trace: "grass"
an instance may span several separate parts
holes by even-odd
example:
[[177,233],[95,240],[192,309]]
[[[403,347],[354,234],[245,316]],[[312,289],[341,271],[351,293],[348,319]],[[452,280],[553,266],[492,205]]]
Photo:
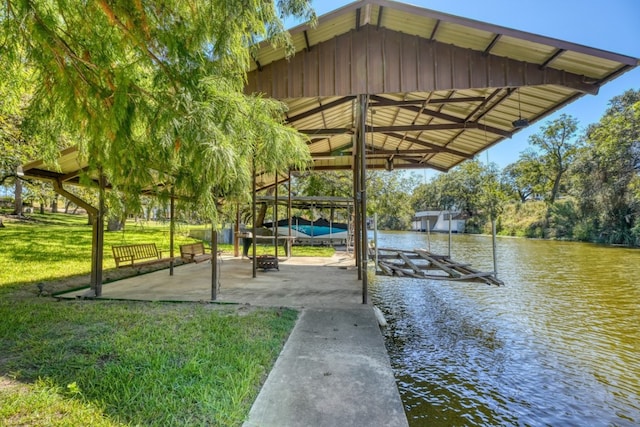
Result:
[[[86,217],[47,215],[33,215],[36,221],[24,222],[5,221],[6,228],[0,230],[0,346],[0,426],[74,426],[81,425],[110,426],[133,425],[166,426],[216,425],[225,426],[241,425],[296,319],[297,312],[286,309],[251,309],[244,306],[191,303],[180,304],[106,301],[63,301],[37,297],[35,284],[40,282],[65,283],[65,278],[88,274],[90,266],[91,227],[86,224]],[[105,248],[117,243],[154,242],[161,248],[168,249],[168,226],[159,224],[130,225],[125,232],[105,233]],[[183,228],[176,237],[176,245],[190,241]],[[114,266],[110,251],[105,249],[105,267]],[[230,252],[228,245],[221,248]]]
[[[20,285],[30,282],[35,283],[90,273],[92,226],[87,224],[86,216],[59,214],[33,214],[28,222],[5,221],[6,228],[0,230],[0,241],[3,249],[0,253],[0,288],[7,286]],[[168,224],[129,222],[123,231],[104,233],[104,270],[116,268],[110,246],[115,245],[142,243],[155,243],[157,247],[163,251],[163,256],[168,255],[170,239]],[[314,246],[295,246],[292,252],[294,256],[331,256],[335,252],[333,248]],[[202,229],[202,226],[190,227],[181,223],[177,228],[174,238],[174,251],[179,252],[179,245],[198,241],[188,236],[190,229]],[[260,244],[256,247],[258,255],[275,253],[273,246]],[[218,248],[227,253],[234,252],[231,244],[221,244]],[[284,255],[284,250],[279,247],[279,254]]]
[[[86,216],[58,214],[33,214],[28,222],[5,222],[6,227],[0,231],[3,248],[10,248],[0,253],[0,286],[24,283],[26,281],[37,282],[90,273],[92,226],[87,224]],[[141,243],[155,243],[158,248],[169,253],[169,226],[153,223],[144,224],[128,223],[124,231],[112,232],[104,232],[104,269],[116,268],[110,248],[114,245]],[[188,236],[188,229],[182,226],[175,235],[175,251],[182,244],[197,241]],[[230,244],[225,248],[230,250]]]
[[[323,246],[293,246],[292,251],[292,256],[297,257],[313,256],[316,257],[330,257],[335,254],[335,250],[333,247]],[[274,255],[274,250],[273,245],[265,244],[260,243],[256,245],[256,252],[258,256],[263,255]],[[280,246],[278,249],[278,256],[280,257],[284,256],[284,249]],[[253,253],[249,248],[249,254]]]
[[200,304],[174,304],[96,301],[92,302],[12,301],[4,299],[0,304],[0,347],[4,350],[0,364],[1,381],[13,385],[0,388],[0,425],[143,425],[156,426],[209,425],[232,426],[242,424],[265,376],[271,367],[296,319],[296,313],[291,310],[256,310],[241,316],[235,306],[222,307]]

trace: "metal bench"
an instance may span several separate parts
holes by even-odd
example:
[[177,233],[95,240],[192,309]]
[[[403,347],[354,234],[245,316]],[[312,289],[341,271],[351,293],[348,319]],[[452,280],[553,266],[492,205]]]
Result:
[[144,265],[148,265],[169,260],[168,258],[162,259],[161,255],[162,251],[158,250],[154,243],[148,244],[137,244],[112,246],[112,250],[117,269],[122,266]]

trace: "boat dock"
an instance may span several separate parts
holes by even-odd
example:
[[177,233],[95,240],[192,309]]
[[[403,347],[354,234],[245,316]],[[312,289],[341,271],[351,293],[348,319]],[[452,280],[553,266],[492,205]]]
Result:
[[445,255],[437,255],[423,249],[406,250],[383,248],[378,248],[377,258],[379,271],[383,274],[389,276],[407,277],[423,279],[455,281],[463,281],[484,283],[489,285],[504,286],[503,282],[497,278],[495,272],[482,272],[473,268],[468,264],[457,262]]

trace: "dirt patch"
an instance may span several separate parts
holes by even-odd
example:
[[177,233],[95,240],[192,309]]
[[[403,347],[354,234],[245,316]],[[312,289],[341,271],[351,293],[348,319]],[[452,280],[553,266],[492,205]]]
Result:
[[14,381],[6,377],[2,376],[0,376],[0,391],[13,391],[21,389],[25,387],[24,384],[21,383],[17,381]]

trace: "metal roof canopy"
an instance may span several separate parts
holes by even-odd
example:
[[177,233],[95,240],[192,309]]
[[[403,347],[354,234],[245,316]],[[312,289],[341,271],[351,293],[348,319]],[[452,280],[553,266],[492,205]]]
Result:
[[[487,148],[510,137],[520,129],[512,123],[522,117],[532,124],[586,94],[597,94],[600,86],[638,65],[638,59],[572,43],[387,0],[365,0],[352,3],[319,18],[317,27],[302,25],[290,30],[297,53],[287,60],[283,49],[275,49],[266,42],[260,45],[249,73],[245,93],[260,93],[288,104],[287,123],[309,136],[309,146],[316,170],[354,169],[353,149],[357,127],[357,95],[368,94],[368,107],[365,126],[366,165],[369,169],[396,168],[429,168],[446,171]],[[258,187],[273,185],[274,177],[260,176]]]
[[[313,208],[320,209],[328,209],[335,208],[348,209],[353,207],[355,199],[347,197],[323,196],[291,196],[291,207],[298,209],[309,209]],[[288,197],[281,197],[276,199],[276,197],[266,195],[268,196],[256,196],[256,204],[262,204],[273,205],[277,202],[280,205],[288,205]]]
[[[249,72],[245,92],[261,92],[288,105],[287,123],[308,135],[314,170],[353,169],[358,95],[368,94],[365,134],[366,166],[370,169],[397,169],[425,168],[446,171],[517,132],[512,122],[522,117],[532,124],[586,94],[595,94],[602,85],[639,65],[636,58],[388,0],[366,0],[355,2],[320,17],[316,27],[301,25],[290,30],[296,50],[296,55],[287,60],[284,51],[262,43]],[[72,147],[62,151],[57,165],[47,165],[39,160],[23,166],[26,175],[76,185],[87,164],[79,159],[77,148]],[[257,172],[257,189],[273,186],[277,179],[271,174]],[[287,180],[278,176],[278,182]]]

